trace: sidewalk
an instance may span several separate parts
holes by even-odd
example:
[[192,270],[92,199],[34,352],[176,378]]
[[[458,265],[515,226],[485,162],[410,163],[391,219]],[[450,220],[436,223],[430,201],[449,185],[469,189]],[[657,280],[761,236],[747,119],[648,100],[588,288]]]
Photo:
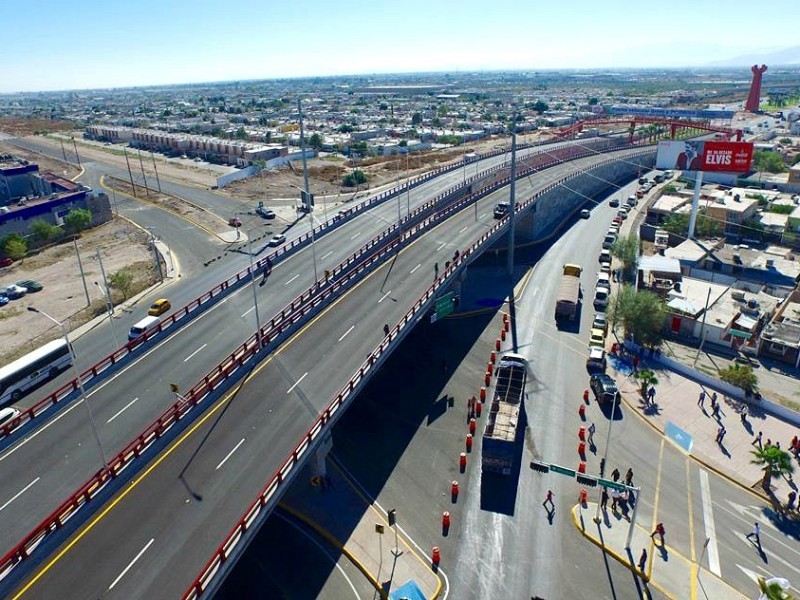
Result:
[[[667,544],[662,546],[657,534],[653,540],[649,531],[638,525],[634,526],[629,550],[625,547],[631,523],[618,512],[606,509],[600,512],[600,523],[593,521],[598,509],[596,502],[575,505],[572,509],[572,517],[575,525],[585,537],[623,564],[630,565],[633,572],[637,574],[643,587],[651,585],[669,597],[678,598],[698,598],[697,590],[702,590],[704,598],[724,598],[729,599],[746,598],[711,572],[692,563],[690,559],[679,554]],[[642,572],[638,566],[643,549],[647,551],[647,558]]]
[[[407,515],[398,515],[399,532],[389,525],[387,514],[359,492],[332,462],[328,461],[328,478],[312,477],[312,489],[299,485],[291,486],[281,504],[282,508],[313,529],[329,543],[339,549],[363,574],[377,590],[382,590],[381,597],[394,599],[398,590],[411,580],[415,581],[426,599],[433,600],[441,594],[442,582],[434,571],[429,558],[421,556],[416,548],[407,540],[402,532],[402,518],[411,518]],[[378,524],[383,527],[383,534],[376,532]],[[301,477],[311,471],[307,468]]]

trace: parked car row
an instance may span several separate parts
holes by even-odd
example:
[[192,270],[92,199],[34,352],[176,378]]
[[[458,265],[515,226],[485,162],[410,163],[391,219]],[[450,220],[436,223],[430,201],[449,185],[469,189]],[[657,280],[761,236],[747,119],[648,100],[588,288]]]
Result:
[[[43,285],[36,281],[32,280],[22,280],[6,287],[1,292],[0,290],[0,306],[7,304],[9,299],[19,299],[29,293],[35,293],[43,290]],[[6,298],[3,301],[1,298]]]

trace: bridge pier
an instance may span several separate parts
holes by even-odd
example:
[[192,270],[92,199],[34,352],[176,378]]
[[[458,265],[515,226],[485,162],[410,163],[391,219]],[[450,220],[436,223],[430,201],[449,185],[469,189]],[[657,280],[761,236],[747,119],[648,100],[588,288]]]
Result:
[[332,435],[329,433],[325,433],[319,445],[315,450],[310,463],[312,473],[312,477],[319,477],[324,479],[327,475],[327,458],[333,446]]

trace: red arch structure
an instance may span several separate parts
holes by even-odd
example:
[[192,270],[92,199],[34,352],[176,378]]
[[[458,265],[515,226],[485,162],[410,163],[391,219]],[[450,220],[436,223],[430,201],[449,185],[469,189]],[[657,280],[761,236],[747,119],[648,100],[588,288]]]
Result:
[[[673,119],[657,117],[637,116],[608,116],[583,120],[557,129],[552,132],[557,139],[567,139],[572,138],[585,129],[595,128],[601,125],[609,126],[622,125],[628,127],[629,137],[629,142],[633,141],[637,126],[657,124],[670,128],[670,139],[675,139],[677,132],[682,129],[690,129],[718,133],[723,139],[741,141],[742,137],[742,130],[713,125],[707,120]],[[653,140],[661,136],[661,133],[652,133]]]

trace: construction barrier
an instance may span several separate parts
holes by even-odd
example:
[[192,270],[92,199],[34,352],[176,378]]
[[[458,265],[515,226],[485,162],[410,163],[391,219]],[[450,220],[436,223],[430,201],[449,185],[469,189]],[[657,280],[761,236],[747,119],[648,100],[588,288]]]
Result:
[[486,389],[487,388],[483,387],[480,390],[480,398],[481,402],[484,402],[486,399]]
[[466,453],[462,452],[461,454],[460,452],[459,466],[462,471],[466,468],[467,464],[467,458]]
[[586,427],[584,426],[580,426],[578,432],[578,438],[583,441],[585,440],[586,432]]
[[473,443],[473,435],[471,434],[467,434],[466,439],[466,444],[465,442],[467,452],[471,452]]
[[476,420],[475,418],[471,418],[469,422],[469,430],[470,434],[474,435],[476,431]]
[[438,566],[440,562],[440,551],[439,547],[434,546],[432,549],[432,561],[433,565]]
[[583,421],[584,419],[585,421],[586,415],[585,417],[586,405],[582,403],[582,404],[579,405],[579,410],[578,408],[579,415]]
[[579,462],[578,471],[580,473],[585,473],[586,471],[586,464],[584,461],[580,461],[582,462]]

